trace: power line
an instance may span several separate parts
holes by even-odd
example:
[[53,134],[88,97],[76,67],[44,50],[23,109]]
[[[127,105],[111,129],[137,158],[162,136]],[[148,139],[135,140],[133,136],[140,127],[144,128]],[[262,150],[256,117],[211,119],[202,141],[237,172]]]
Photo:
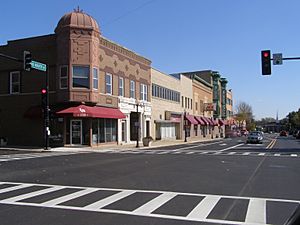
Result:
[[132,13],[139,10],[140,9],[153,2],[157,0],[150,0],[146,2],[145,2],[137,7],[133,9],[128,11],[112,20],[107,22],[108,23],[103,24],[103,26],[106,26],[115,22],[121,19],[126,16],[127,16]]

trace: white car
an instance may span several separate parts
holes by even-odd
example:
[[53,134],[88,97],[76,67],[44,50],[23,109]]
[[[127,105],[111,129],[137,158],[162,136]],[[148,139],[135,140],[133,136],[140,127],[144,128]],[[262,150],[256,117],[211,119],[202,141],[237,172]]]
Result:
[[263,136],[261,132],[257,131],[253,131],[249,133],[247,137],[247,143],[262,143],[263,139]]

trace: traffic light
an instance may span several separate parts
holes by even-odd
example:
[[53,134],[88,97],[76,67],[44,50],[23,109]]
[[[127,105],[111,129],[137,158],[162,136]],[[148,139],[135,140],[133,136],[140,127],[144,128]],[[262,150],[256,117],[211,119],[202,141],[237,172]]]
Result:
[[262,75],[270,75],[271,73],[271,55],[270,57],[271,53],[270,50],[263,50],[262,52],[261,50],[261,55],[262,71]]
[[32,56],[30,52],[28,51],[24,51],[23,53],[23,57],[24,69],[25,71],[29,71],[31,70],[31,66]]
[[45,112],[47,108],[47,90],[43,88],[41,91],[42,96],[41,97],[41,102],[42,108],[44,111]]

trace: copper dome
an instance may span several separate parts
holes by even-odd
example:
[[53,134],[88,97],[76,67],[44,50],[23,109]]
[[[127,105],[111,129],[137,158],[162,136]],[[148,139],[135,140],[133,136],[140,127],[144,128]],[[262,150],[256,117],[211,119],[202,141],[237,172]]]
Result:
[[99,27],[95,19],[89,15],[78,10],[73,12],[65,14],[59,21],[55,30],[55,32],[67,27],[74,28],[78,28],[85,29],[94,30],[100,33]]

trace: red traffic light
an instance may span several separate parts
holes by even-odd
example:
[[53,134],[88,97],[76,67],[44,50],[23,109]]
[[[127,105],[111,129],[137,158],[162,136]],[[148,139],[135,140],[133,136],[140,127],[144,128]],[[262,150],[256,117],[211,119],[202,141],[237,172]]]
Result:
[[41,92],[42,94],[46,94],[47,93],[46,89],[42,89]]
[[263,55],[264,57],[268,57],[269,55],[269,53],[268,52],[264,52]]

